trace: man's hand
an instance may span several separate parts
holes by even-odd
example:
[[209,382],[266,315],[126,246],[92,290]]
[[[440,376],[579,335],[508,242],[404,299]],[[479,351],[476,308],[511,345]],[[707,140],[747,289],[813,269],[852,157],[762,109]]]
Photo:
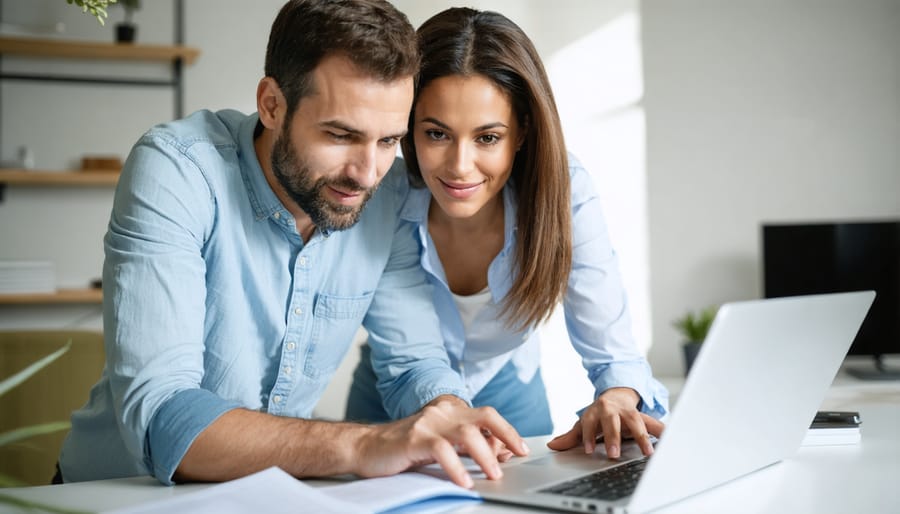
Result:
[[660,437],[665,425],[658,420],[637,410],[639,397],[633,389],[620,387],[606,390],[586,409],[570,431],[551,440],[547,445],[551,449],[561,451],[583,444],[585,453],[593,453],[597,436],[602,434],[608,458],[617,459],[621,455],[620,443],[623,435],[629,435],[636,441],[645,456],[654,453],[649,435]]
[[503,476],[497,460],[508,460],[510,450],[514,455],[525,456],[529,450],[515,429],[491,407],[472,408],[460,399],[450,396],[440,396],[414,415],[388,424],[372,426],[368,434],[360,439],[357,474],[364,477],[384,476],[394,474],[416,466],[437,462],[457,485],[469,488],[474,485],[457,452],[469,454],[491,480]]

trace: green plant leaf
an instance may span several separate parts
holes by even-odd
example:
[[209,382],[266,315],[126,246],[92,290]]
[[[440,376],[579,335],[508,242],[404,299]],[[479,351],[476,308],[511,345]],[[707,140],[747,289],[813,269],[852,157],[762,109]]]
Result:
[[14,375],[3,380],[0,384],[0,396],[1,396],[58,358],[70,349],[71,345],[71,339],[62,348],[32,364]]
[[70,5],[74,4],[81,7],[83,13],[89,13],[97,19],[101,26],[105,25],[105,20],[108,15],[106,9],[108,5],[116,3],[119,0],[65,0]]
[[717,306],[710,306],[696,313],[690,311],[681,317],[672,322],[673,326],[680,332],[687,342],[695,342],[699,343],[704,341],[711,326],[715,318],[718,308]]
[[5,446],[17,441],[39,435],[56,432],[70,428],[70,422],[58,421],[23,427],[2,433],[0,433],[0,447]]

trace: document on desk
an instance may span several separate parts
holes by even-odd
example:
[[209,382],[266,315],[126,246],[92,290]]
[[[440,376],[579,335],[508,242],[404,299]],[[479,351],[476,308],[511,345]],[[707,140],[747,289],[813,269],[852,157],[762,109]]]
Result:
[[345,513],[398,514],[407,512],[426,513],[444,512],[468,502],[481,501],[478,494],[447,481],[417,473],[405,473],[389,477],[358,480],[331,486],[312,487],[293,477],[279,468],[273,467],[254,474],[197,491],[139,505],[107,512],[102,514],[242,514],[248,512],[272,514],[304,512],[331,513]]

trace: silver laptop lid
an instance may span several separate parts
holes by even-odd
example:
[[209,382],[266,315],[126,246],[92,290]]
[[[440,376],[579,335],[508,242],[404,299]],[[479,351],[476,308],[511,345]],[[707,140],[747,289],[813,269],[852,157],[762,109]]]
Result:
[[721,307],[668,421],[666,429],[628,506],[629,513],[650,510],[700,492],[789,457],[797,450],[814,415],[821,403],[875,296],[873,291],[760,300],[727,304]]

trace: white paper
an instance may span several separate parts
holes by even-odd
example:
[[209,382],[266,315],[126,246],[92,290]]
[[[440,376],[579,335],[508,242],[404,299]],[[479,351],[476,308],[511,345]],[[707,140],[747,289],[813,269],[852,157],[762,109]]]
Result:
[[339,485],[322,487],[320,490],[334,497],[358,506],[355,513],[367,508],[377,512],[393,511],[404,506],[409,506],[411,512],[442,512],[466,502],[480,501],[480,496],[476,492],[460,487],[449,481],[418,473],[409,472],[387,477],[358,480]]
[[260,514],[294,514],[298,512],[311,512],[327,514],[399,512],[433,513],[447,511],[467,502],[481,501],[477,493],[458,486],[448,481],[418,473],[404,473],[390,477],[363,479],[332,486],[311,487],[275,466],[251,475],[204,489],[126,508],[107,511],[102,514],[245,514],[249,512]]
[[277,467],[273,467],[244,477],[216,485],[202,490],[122,509],[108,511],[104,514],[243,514],[250,512],[262,514],[295,514],[299,512],[313,512],[327,514],[344,514],[348,512],[371,512],[356,505],[345,502],[303,483]]

